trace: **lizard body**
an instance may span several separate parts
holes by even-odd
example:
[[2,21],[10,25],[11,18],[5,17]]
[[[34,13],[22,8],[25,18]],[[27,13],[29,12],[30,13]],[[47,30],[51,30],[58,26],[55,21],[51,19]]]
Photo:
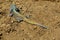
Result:
[[[16,11],[17,7],[16,9],[16,5],[12,4],[14,5],[11,5],[10,12],[12,12],[13,15],[14,13],[14,15],[22,18],[22,20],[30,24],[36,25],[41,27],[47,29],[47,27],[43,25],[36,22],[34,22],[28,19],[23,15]],[[20,19],[19,17],[18,19]]]

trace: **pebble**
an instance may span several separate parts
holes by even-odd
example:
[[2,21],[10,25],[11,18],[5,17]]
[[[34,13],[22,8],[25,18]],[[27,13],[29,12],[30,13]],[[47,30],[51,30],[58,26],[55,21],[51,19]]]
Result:
[[0,36],[2,36],[2,33],[0,33]]

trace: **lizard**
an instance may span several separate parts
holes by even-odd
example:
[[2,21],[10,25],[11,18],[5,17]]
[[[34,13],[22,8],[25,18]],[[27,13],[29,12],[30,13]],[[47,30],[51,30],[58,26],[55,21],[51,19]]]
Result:
[[18,11],[21,11],[15,6],[17,5],[13,4],[10,6],[10,16],[13,16],[13,14],[18,21],[23,21],[33,25],[36,25],[41,27],[47,29],[47,26],[45,26],[36,22],[32,21],[28,19]]

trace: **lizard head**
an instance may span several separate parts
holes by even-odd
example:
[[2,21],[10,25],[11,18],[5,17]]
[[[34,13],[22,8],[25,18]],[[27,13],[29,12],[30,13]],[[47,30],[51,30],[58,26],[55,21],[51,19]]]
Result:
[[14,4],[10,5],[10,16],[13,16],[14,11],[12,10],[16,10],[16,12],[20,12],[20,10],[15,6],[17,5]]

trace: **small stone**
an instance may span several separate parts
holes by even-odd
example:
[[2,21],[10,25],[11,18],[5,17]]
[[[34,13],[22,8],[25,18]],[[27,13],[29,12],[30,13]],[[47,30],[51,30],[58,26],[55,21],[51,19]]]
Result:
[[34,1],[38,1],[40,0],[36,0]]
[[1,12],[0,12],[1,15],[3,13]]
[[54,36],[53,39],[54,40],[55,40]]
[[0,40],[2,39],[0,36]]
[[13,19],[11,22],[14,23]]
[[2,33],[0,33],[0,36],[2,36]]
[[2,24],[0,27],[5,27],[6,25],[7,24]]

